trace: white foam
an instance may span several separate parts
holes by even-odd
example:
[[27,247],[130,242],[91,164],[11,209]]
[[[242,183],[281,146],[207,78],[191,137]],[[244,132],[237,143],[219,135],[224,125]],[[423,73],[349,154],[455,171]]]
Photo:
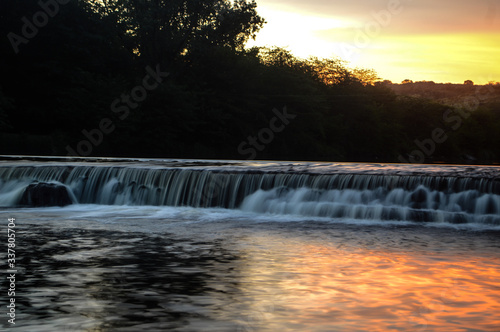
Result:
[[83,204],[85,205],[74,205],[63,207],[31,208],[9,209],[9,214],[14,215],[20,213],[27,216],[31,219],[49,222],[53,224],[58,224],[73,223],[76,227],[82,223],[96,225],[113,223],[117,231],[126,230],[131,226],[138,227],[144,226],[144,231],[167,231],[172,224],[178,225],[224,223],[235,225],[241,224],[246,225],[266,223],[306,223],[341,224],[384,227],[393,226],[405,226],[409,225],[425,227],[448,228],[476,231],[500,230],[500,225],[470,224],[453,224],[444,222],[421,223],[398,220],[387,221],[347,218],[334,218],[296,215],[292,214],[288,215],[264,213],[258,213],[246,211],[215,208],[170,207],[148,206],[127,206]]

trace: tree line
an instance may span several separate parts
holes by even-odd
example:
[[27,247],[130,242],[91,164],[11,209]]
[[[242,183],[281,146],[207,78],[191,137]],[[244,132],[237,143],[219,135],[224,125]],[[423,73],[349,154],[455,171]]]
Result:
[[[416,151],[421,151],[425,162],[458,162],[471,161],[491,163],[500,161],[500,103],[494,99],[482,99],[478,96],[476,102],[451,106],[429,99],[397,94],[388,86],[375,82],[379,79],[373,70],[353,69],[340,59],[298,58],[283,48],[245,48],[245,43],[265,25],[265,19],[258,15],[255,1],[199,0],[3,0],[0,5],[0,57],[0,154],[66,155],[175,158],[264,159],[400,162],[402,157],[409,161],[421,161]],[[437,127],[445,132],[429,154],[419,148],[418,142],[430,142]],[[289,120],[279,123],[273,120],[286,110]]]

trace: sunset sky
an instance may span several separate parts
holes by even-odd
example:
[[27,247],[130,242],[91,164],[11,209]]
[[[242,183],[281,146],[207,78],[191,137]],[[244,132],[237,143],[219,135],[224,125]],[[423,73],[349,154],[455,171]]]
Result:
[[337,56],[349,61],[351,67],[374,68],[380,77],[398,83],[405,79],[460,83],[470,79],[479,84],[500,80],[500,0],[314,0],[257,0],[259,14],[265,18],[268,22],[258,35],[256,41],[251,41],[247,46],[278,46],[285,47],[300,57],[317,56],[321,58],[328,58]]

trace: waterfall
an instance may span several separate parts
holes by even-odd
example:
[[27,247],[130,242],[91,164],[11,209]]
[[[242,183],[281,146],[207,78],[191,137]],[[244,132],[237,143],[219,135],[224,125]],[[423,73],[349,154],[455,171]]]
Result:
[[435,222],[500,224],[500,183],[496,177],[475,177],[442,175],[438,174],[419,175],[391,173],[379,174],[326,174],[295,171],[291,170],[273,171],[258,170],[250,167],[238,169],[224,168],[157,167],[56,165],[46,166],[22,166],[0,166],[0,206],[9,207],[19,206],[24,192],[29,185],[35,182],[56,184],[67,188],[74,203],[80,204],[131,205],[186,206],[201,208],[218,207],[260,213],[355,219]]

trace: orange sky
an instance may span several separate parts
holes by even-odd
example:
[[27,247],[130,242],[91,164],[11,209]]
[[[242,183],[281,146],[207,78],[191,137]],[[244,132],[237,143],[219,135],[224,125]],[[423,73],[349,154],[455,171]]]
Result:
[[316,56],[324,58],[338,56],[350,62],[351,67],[374,68],[381,78],[399,82],[405,79],[460,83],[470,78],[477,84],[483,84],[489,81],[500,81],[500,0],[362,0],[257,0],[259,12],[268,22],[258,35],[257,40],[249,42],[248,46],[277,46],[286,47],[296,55],[301,57]]

